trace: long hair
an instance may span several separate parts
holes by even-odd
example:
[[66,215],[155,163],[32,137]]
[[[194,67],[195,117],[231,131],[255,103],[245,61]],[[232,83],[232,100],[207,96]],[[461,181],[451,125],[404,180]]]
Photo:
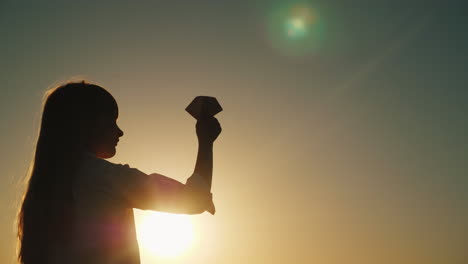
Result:
[[42,114],[41,124],[26,190],[18,216],[18,261],[22,264],[41,264],[50,263],[54,245],[70,245],[72,237],[73,213],[73,197],[72,186],[74,174],[78,167],[91,139],[93,128],[98,116],[117,109],[117,105],[111,94],[99,86],[82,82],[67,83],[47,92]]

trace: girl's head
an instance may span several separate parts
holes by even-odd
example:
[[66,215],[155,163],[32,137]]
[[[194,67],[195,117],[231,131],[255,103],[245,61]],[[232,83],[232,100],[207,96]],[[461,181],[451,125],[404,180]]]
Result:
[[122,130],[117,126],[116,121],[118,117],[118,106],[111,94],[101,87],[93,84],[89,84],[84,82],[68,83],[58,87],[48,92],[44,107],[40,135],[40,139],[47,139],[48,142],[54,142],[60,148],[64,148],[62,152],[75,151],[85,151],[93,153],[98,157],[103,158],[109,158],[115,155],[117,142],[123,134]]
[[109,158],[115,155],[117,142],[123,133],[117,125],[118,110],[117,103],[110,93],[101,87],[93,84],[83,82],[67,83],[48,92],[45,101],[39,135],[32,164],[27,187],[18,216],[19,260],[22,264],[37,263],[49,263],[48,251],[55,245],[64,245],[70,241],[73,216],[73,184],[75,172],[79,167],[85,152],[90,152],[101,158]]

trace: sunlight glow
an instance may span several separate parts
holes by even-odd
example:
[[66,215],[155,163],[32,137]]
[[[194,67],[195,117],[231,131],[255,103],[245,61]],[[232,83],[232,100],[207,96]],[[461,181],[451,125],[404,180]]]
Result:
[[167,258],[174,258],[184,253],[191,245],[193,241],[193,226],[190,217],[186,215],[182,215],[156,212],[145,212],[142,221],[137,225],[138,241],[141,249],[150,254],[155,256]]

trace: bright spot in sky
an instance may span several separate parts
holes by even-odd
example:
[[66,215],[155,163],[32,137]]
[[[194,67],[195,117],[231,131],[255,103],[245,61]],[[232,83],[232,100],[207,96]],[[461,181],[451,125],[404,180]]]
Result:
[[315,54],[324,46],[325,18],[320,13],[319,7],[296,0],[291,1],[277,1],[272,7],[266,18],[267,24],[267,36],[271,46],[277,51],[282,54],[293,58],[306,58]]
[[299,18],[293,18],[291,22],[291,23],[294,27],[298,29],[302,29],[304,27],[304,23],[303,19]]
[[190,218],[186,215],[173,214],[157,212],[145,212],[144,216],[137,226],[138,238],[140,248],[146,252],[159,257],[172,258],[180,255],[190,247],[193,241],[193,226]]
[[291,18],[287,23],[287,32],[288,36],[293,37],[300,37],[305,35],[306,31],[305,25],[305,21],[301,18]]
[[311,27],[313,27],[316,21],[317,17],[313,9],[305,6],[298,5],[292,7],[287,11],[288,15],[285,21],[285,29],[288,37],[292,39],[301,39],[307,37],[307,34]]

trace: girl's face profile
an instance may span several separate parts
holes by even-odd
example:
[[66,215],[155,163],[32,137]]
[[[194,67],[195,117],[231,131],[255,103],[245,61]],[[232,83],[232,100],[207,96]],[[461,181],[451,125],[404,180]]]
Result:
[[123,131],[119,128],[117,124],[117,120],[118,114],[117,113],[113,114],[101,114],[97,117],[95,125],[92,129],[93,133],[92,132],[91,138],[90,151],[95,154],[99,158],[104,158],[102,159],[110,158],[114,156],[116,152],[116,148],[119,138],[123,136]]

